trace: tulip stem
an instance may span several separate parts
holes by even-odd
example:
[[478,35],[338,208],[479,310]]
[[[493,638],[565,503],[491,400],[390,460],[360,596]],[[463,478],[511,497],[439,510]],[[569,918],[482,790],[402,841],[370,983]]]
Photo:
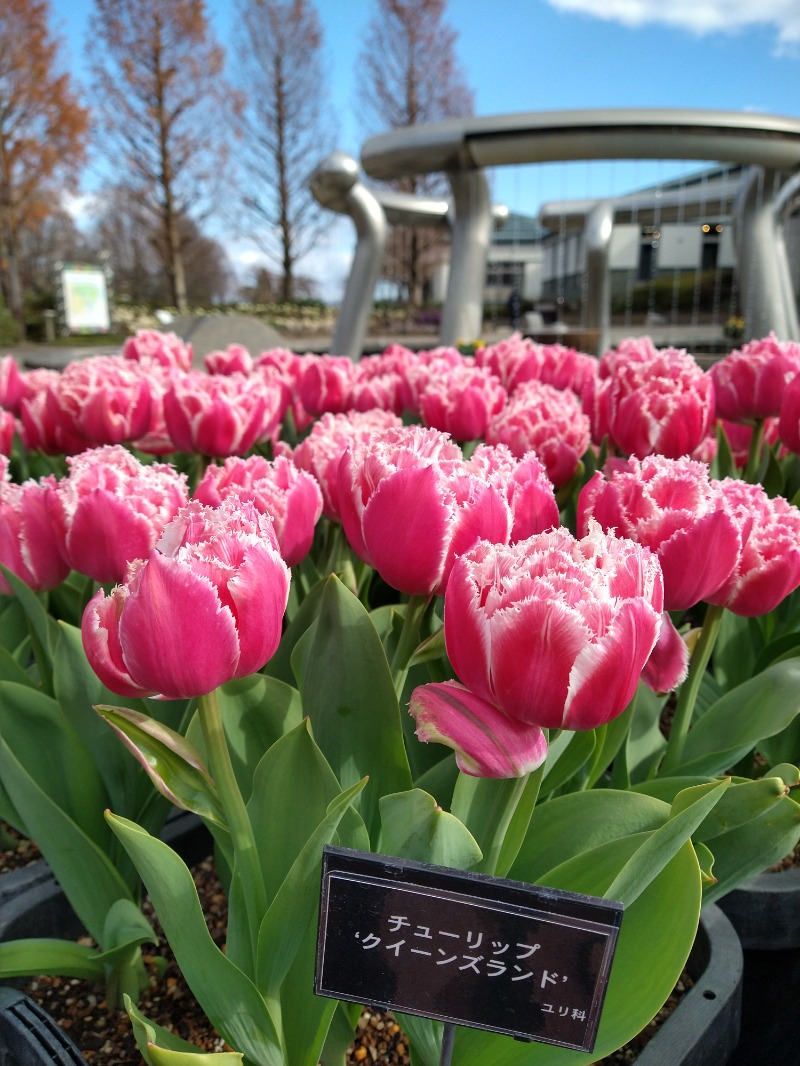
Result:
[[748,457],[744,475],[744,480],[750,484],[755,484],[757,480],[757,475],[760,464],[765,428],[765,421],[762,417],[755,421],[750,442]]
[[411,595],[406,603],[401,633],[391,661],[391,671],[394,681],[396,695],[400,700],[407,675],[410,661],[419,641],[422,621],[431,597],[423,595]]
[[724,607],[708,604],[701,633],[691,659],[688,676],[681,688],[670,730],[666,753],[661,767],[662,771],[673,771],[680,763],[692,718],[697,697],[713,648],[716,642],[724,612]]
[[235,864],[234,873],[240,880],[253,945],[257,943],[258,931],[267,906],[266,893],[260,861],[251,823],[235,776],[223,727],[216,690],[198,697],[198,712],[200,717],[209,769],[216,785],[232,842]]

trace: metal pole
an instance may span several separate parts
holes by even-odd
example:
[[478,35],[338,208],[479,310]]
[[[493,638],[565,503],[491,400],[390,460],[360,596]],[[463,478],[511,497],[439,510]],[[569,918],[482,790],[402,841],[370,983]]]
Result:
[[444,1023],[442,1045],[440,1061],[440,1066],[451,1066],[455,1035],[455,1025],[452,1023]]
[[487,257],[492,233],[492,211],[487,179],[483,170],[467,169],[447,172],[453,192],[455,220],[453,225],[450,274],[440,330],[439,342],[444,345],[452,345],[458,340],[470,341],[480,337],[483,317],[483,294],[485,282]]

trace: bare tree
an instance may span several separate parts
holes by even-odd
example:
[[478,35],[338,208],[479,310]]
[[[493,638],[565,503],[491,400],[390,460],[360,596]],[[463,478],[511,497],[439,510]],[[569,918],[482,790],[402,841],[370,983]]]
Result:
[[[375,13],[368,26],[358,68],[358,91],[361,115],[366,131],[372,133],[432,122],[473,112],[475,100],[456,57],[457,32],[445,21],[446,0],[377,0]],[[385,265],[385,275],[406,289],[411,307],[418,307],[423,297],[426,274],[435,258],[433,251],[442,240],[441,232],[396,226],[391,235]],[[402,178],[393,185],[405,192],[439,196],[446,195],[446,182],[437,175]]]
[[315,163],[331,150],[333,123],[326,106],[321,33],[317,12],[309,0],[240,0],[241,35],[239,55],[242,84],[247,86],[247,103],[244,113],[244,136],[240,153],[246,186],[243,202],[245,216],[251,224],[247,233],[280,268],[282,300],[296,297],[297,263],[313,248],[327,223],[308,189],[307,178]]
[[83,164],[89,115],[72,91],[68,75],[57,71],[59,43],[50,37],[48,26],[49,10],[48,0],[7,0],[0,5],[0,282],[3,294],[24,336],[23,298],[19,261],[21,236],[30,235],[61,204],[58,190],[75,182]]
[[227,176],[228,137],[240,100],[223,81],[223,51],[212,39],[202,0],[95,0],[95,19],[91,53],[94,79],[107,138],[106,155],[127,169],[127,183],[136,189],[139,203],[160,226],[164,267],[168,276],[171,302],[181,311],[186,309],[187,295],[180,218],[203,218],[212,208],[220,179]]

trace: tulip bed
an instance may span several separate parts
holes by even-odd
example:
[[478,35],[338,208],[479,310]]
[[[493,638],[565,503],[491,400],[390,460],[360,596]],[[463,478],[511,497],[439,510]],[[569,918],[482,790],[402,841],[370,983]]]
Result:
[[[209,1057],[261,1066],[342,1062],[361,1008],[312,995],[321,848],[330,843],[620,900],[626,909],[594,1054],[600,1058],[639,1033],[672,991],[694,939],[700,908],[791,851],[800,839],[800,807],[790,793],[800,780],[800,460],[800,345],[770,337],[741,346],[705,372],[689,353],[630,338],[600,358],[515,336],[467,356],[450,347],[415,353],[397,344],[359,362],[274,349],[255,357],[239,345],[206,356],[204,371],[192,369],[192,350],[173,335],[142,331],[118,355],[73,362],[63,371],[21,371],[8,356],[0,364],[0,818],[38,844],[94,942],[18,941],[0,945],[0,975],[64,974],[104,982],[109,1001],[125,1005],[143,1058],[153,1066],[187,1064],[197,1049],[146,1019],[136,1004],[148,980],[141,953],[154,933],[140,906],[144,884],[189,988],[230,1050]],[[224,952],[209,936],[190,871],[158,835],[171,803],[195,812],[209,825],[229,910]],[[586,1053],[460,1028],[453,1059],[463,1066],[587,1062]],[[443,1027],[431,1019],[403,1015],[412,1064],[439,1064]],[[584,1010],[577,992],[559,1010]]]

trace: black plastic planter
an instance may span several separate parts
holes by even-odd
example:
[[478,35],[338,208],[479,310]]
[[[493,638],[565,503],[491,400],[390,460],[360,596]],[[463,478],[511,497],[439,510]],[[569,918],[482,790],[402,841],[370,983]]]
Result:
[[783,1066],[800,1066],[800,1014],[796,1006],[800,1000],[800,868],[792,868],[778,873],[763,873],[747,881],[719,901],[719,905],[727,914],[738,933],[744,949],[744,971],[741,1038],[730,1066],[752,1066],[756,1063],[779,1063]]
[[86,1061],[71,1040],[50,1016],[37,1004],[22,993],[9,987],[0,987],[0,1066],[86,1066]]
[[[686,967],[695,983],[676,1009],[662,1025],[635,1060],[636,1066],[725,1066],[736,1047],[740,1031],[743,960],[741,945],[733,927],[719,907],[712,904],[702,910],[698,933]],[[752,1060],[751,1065],[767,1060]]]

